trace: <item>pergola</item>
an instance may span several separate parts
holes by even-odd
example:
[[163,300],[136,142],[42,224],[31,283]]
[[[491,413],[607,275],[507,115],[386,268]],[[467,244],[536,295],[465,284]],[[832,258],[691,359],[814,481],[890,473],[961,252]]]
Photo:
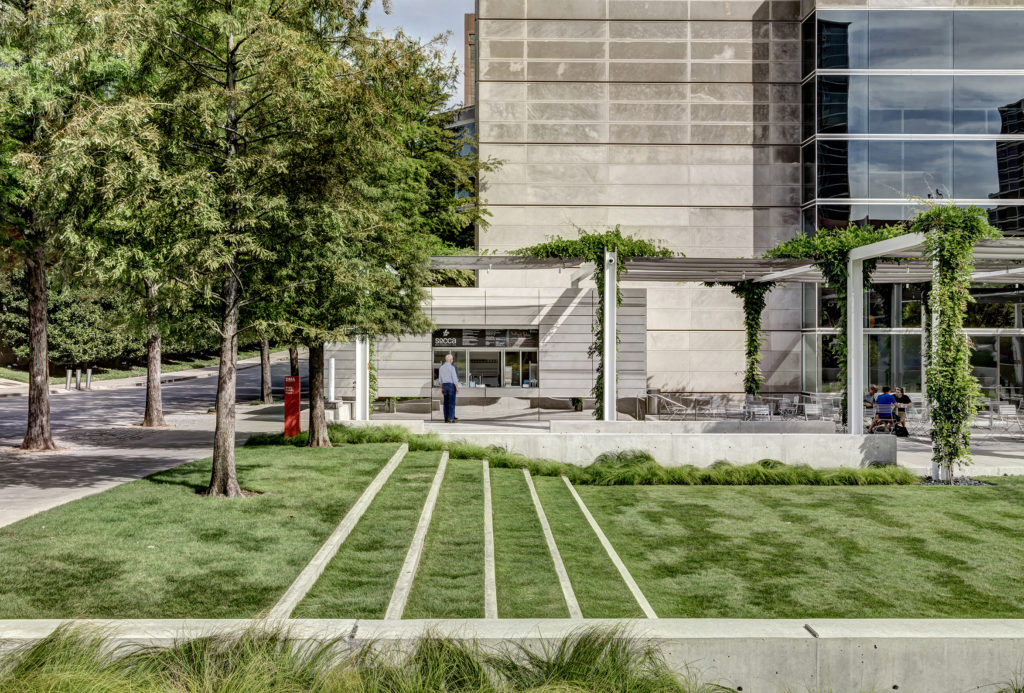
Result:
[[[848,324],[847,402],[850,422],[860,422],[863,417],[863,360],[864,262],[876,259],[877,265],[871,277],[872,283],[930,283],[933,279],[935,268],[924,257],[924,234],[912,233],[853,249],[848,261]],[[709,258],[688,257],[635,259],[626,263],[624,280],[632,282],[702,283],[741,281],[823,283],[824,279],[819,271],[805,260],[755,258]],[[593,274],[595,268],[592,263],[569,259],[542,259],[518,256],[433,256],[429,269],[485,270],[574,269],[571,279],[574,283]],[[1007,238],[980,242],[974,246],[975,271],[972,276],[973,282],[1001,284],[1024,280],[1024,238]],[[615,252],[606,252],[604,260],[604,325],[616,325],[617,259]],[[606,329],[604,333],[603,365],[605,374],[616,373],[616,330]],[[605,377],[604,415],[606,422],[616,419],[616,377]],[[849,425],[850,435],[863,435],[861,425]],[[357,401],[356,412],[368,411],[368,402],[362,409]]]

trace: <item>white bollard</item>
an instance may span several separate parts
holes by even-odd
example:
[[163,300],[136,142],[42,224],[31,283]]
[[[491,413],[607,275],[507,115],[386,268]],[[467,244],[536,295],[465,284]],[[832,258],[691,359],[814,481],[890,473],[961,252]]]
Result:
[[81,369],[76,367],[75,372],[75,379],[76,389],[80,391],[82,389],[81,376]]
[[86,389],[91,391],[91,386],[92,370],[90,367],[86,372]]
[[66,383],[65,390],[71,390],[72,374],[72,369],[66,369]]
[[328,402],[336,402],[336,369],[335,367],[336,359],[331,357],[328,361]]

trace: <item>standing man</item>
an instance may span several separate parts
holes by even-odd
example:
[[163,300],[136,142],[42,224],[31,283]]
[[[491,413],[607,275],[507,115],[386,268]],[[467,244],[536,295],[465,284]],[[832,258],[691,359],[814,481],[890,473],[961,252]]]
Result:
[[456,423],[458,420],[455,416],[455,407],[456,395],[459,389],[459,379],[457,370],[453,363],[453,355],[449,353],[445,358],[445,362],[439,369],[439,381],[441,385],[443,397],[443,411],[446,423]]

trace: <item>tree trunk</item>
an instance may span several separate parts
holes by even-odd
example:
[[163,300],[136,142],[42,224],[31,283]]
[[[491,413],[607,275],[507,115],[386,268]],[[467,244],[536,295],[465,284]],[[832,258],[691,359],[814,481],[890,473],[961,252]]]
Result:
[[47,318],[48,300],[46,268],[43,253],[41,249],[33,255],[25,257],[28,284],[29,338],[29,385],[27,429],[22,445],[22,449],[38,451],[56,449],[51,430],[49,392]]
[[321,448],[332,447],[327,429],[325,406],[324,369],[324,346],[322,343],[308,346],[309,360],[309,387],[310,409],[309,431],[308,446]]
[[273,403],[272,382],[269,340],[263,339],[261,342],[261,390],[263,403],[268,404]]
[[146,405],[142,427],[162,427],[166,425],[162,407],[161,370],[162,344],[160,331],[157,322],[157,285],[146,282],[148,330],[149,334],[147,342],[147,366]]
[[221,497],[239,497],[244,495],[237,480],[235,462],[236,387],[237,367],[237,352],[239,317],[239,286],[236,267],[232,267],[231,276],[224,282],[224,312],[221,329],[221,344],[216,406],[216,424],[211,479],[205,495]]
[[297,346],[291,346],[289,349],[290,371],[290,375],[294,377],[299,377],[299,355]]

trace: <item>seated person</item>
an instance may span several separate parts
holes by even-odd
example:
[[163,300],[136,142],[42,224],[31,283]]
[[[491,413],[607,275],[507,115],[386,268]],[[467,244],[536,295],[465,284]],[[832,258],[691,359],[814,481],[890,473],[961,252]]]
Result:
[[905,422],[907,409],[912,406],[912,399],[907,395],[902,387],[896,387],[894,393],[894,398],[897,404],[897,413],[901,422]]
[[[875,398],[875,403],[877,410],[868,431],[871,434],[877,426],[884,424],[892,424],[896,416],[895,410],[896,404],[896,399],[890,392],[890,386],[883,386],[882,393]],[[882,406],[887,404],[888,407]]]
[[869,388],[868,392],[864,397],[864,404],[865,408],[874,408],[876,399],[876,394],[878,391],[878,386],[873,384]]

